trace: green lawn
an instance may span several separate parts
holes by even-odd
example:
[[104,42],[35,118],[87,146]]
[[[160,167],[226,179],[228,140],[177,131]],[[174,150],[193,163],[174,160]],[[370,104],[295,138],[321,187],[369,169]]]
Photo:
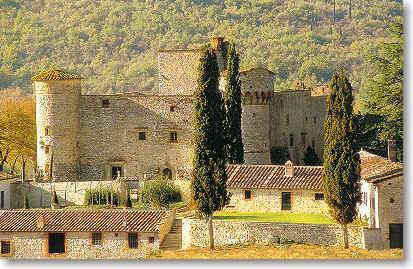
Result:
[[223,211],[214,213],[214,219],[222,220],[241,221],[271,222],[292,223],[322,224],[334,224],[333,220],[332,220],[321,214],[301,214],[285,212],[221,212]]

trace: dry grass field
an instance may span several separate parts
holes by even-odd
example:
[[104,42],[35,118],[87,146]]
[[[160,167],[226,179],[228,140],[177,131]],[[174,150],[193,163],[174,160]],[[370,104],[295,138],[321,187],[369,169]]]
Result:
[[342,248],[322,246],[298,244],[285,244],[287,245],[267,246],[256,246],[252,245],[248,246],[237,246],[217,248],[215,251],[211,251],[199,248],[195,249],[172,251],[161,251],[157,254],[151,257],[151,259],[266,259],[264,260],[273,259],[403,259],[403,250],[399,249],[385,250],[368,250],[353,248],[345,250]]

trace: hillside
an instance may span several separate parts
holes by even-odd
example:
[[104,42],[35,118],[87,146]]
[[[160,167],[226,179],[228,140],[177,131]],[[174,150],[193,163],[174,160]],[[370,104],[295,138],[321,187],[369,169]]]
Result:
[[351,1],[351,21],[349,15],[349,0],[336,0],[336,21],[333,25],[333,0],[224,0],[193,1],[183,0],[146,1],[130,0],[121,1],[107,0],[82,0],[76,1],[54,0],[0,0],[0,88],[22,88],[24,92],[31,94],[31,76],[45,69],[54,66],[78,73],[84,77],[84,93],[97,93],[106,94],[125,91],[147,91],[157,86],[157,50],[168,48],[185,48],[198,47],[211,35],[221,35],[236,43],[242,59],[242,69],[261,61],[276,73],[276,90],[290,89],[295,80],[303,80],[307,85],[326,83],[337,66],[343,66],[349,73],[354,88],[363,90],[364,81],[374,69],[365,60],[366,53],[375,48],[377,44],[389,37],[386,29],[391,21],[399,19],[402,14],[402,1],[378,0]]

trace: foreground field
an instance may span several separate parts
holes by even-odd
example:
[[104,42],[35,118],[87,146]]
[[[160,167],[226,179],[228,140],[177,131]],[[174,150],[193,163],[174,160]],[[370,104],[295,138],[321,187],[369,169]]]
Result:
[[222,220],[241,221],[252,221],[269,222],[292,223],[299,223],[322,224],[333,224],[334,222],[330,219],[326,217],[321,214],[306,214],[302,213],[298,214],[286,212],[227,212],[218,212],[214,214],[214,219]]
[[218,248],[214,251],[210,251],[206,249],[196,249],[172,251],[162,251],[151,258],[153,259],[403,259],[403,250],[399,249],[385,250],[366,250],[353,248],[345,250],[341,248],[312,245],[294,244],[287,244],[289,245],[271,246],[239,246]]

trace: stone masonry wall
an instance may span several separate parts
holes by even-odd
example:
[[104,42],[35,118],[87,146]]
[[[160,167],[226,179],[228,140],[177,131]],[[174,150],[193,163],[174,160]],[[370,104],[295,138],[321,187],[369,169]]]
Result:
[[197,71],[200,55],[200,50],[167,50],[165,51],[160,51],[158,54],[159,82],[159,95],[192,95],[197,87]]
[[[270,109],[271,121],[270,119],[271,147],[275,146],[286,147],[289,151],[291,161],[297,165],[304,165],[303,161],[304,153],[309,145],[313,147],[321,161],[323,154],[323,123],[326,111],[326,96],[311,96],[311,91],[307,90],[299,90],[297,91],[291,91],[275,92],[272,104]],[[293,145],[290,147],[290,135],[293,135]]]
[[[3,256],[12,259],[136,259],[141,258],[151,249],[158,249],[160,244],[158,233],[138,233],[138,249],[128,249],[128,233],[124,232],[102,232],[102,245],[94,247],[91,243],[91,233],[87,232],[66,232],[65,244],[66,253],[62,254],[48,254],[48,232],[20,232],[8,233],[2,232],[0,235],[0,240],[11,240],[12,252],[10,256]],[[149,244],[149,237],[156,238],[153,244]]]
[[[213,225],[214,229],[214,241],[216,246],[235,245],[249,244],[251,243],[260,244],[281,243],[291,241],[298,243],[303,243],[324,245],[337,246],[342,246],[342,230],[340,226],[336,225],[295,224],[279,223],[243,222],[220,221],[215,220]],[[209,242],[207,223],[205,221],[196,219],[183,219],[182,224],[182,247],[185,249],[193,247],[207,247]],[[349,226],[349,244],[354,247],[363,248],[367,246],[372,247],[372,242],[365,243],[363,228],[354,226]]]
[[[37,164],[46,176],[50,173],[51,159],[53,154],[53,179],[59,181],[71,181],[78,179],[79,171],[79,139],[80,125],[79,116],[81,87],[80,80],[63,80],[59,81],[53,81],[35,82],[36,112],[37,144]],[[46,127],[48,131],[46,134]]]
[[404,220],[403,212],[404,208],[403,202],[404,198],[403,183],[403,176],[398,176],[382,182],[377,184],[376,183],[377,188],[378,198],[376,204],[379,204],[376,208],[378,216],[378,224],[376,221],[376,227],[381,229],[383,239],[385,248],[390,248],[390,243],[389,224],[403,224]]
[[112,187],[120,190],[125,189],[120,187],[120,184],[125,184],[125,182],[120,183],[115,181],[91,181],[87,182],[59,182],[51,183],[35,182],[17,183],[11,184],[11,189],[13,196],[11,208],[23,208],[24,204],[24,195],[27,195],[29,202],[29,208],[50,208],[52,190],[55,189],[58,199],[60,205],[84,205],[84,198],[86,190],[101,187]]
[[287,212],[298,213],[311,213],[328,214],[328,206],[324,200],[315,200],[315,193],[322,193],[322,191],[298,190],[300,191],[289,190],[267,189],[251,189],[251,199],[245,199],[244,194],[246,189],[229,189],[231,196],[230,204],[224,209],[227,211],[252,212],[281,212],[282,192],[291,192],[291,209]]
[[[166,167],[172,171],[172,178],[176,177],[178,170],[188,169],[191,163],[193,151],[192,142],[192,110],[193,98],[186,96],[160,96],[117,95],[113,96],[82,96],[81,115],[81,137],[80,141],[81,155],[81,180],[98,180],[111,178],[111,165],[118,165],[123,167],[123,176],[130,177],[142,176],[147,171],[156,171],[160,174]],[[170,141],[171,132],[177,132],[177,142]],[[139,140],[139,132],[145,132],[146,140]],[[108,108],[102,107],[102,100],[109,100]]]

